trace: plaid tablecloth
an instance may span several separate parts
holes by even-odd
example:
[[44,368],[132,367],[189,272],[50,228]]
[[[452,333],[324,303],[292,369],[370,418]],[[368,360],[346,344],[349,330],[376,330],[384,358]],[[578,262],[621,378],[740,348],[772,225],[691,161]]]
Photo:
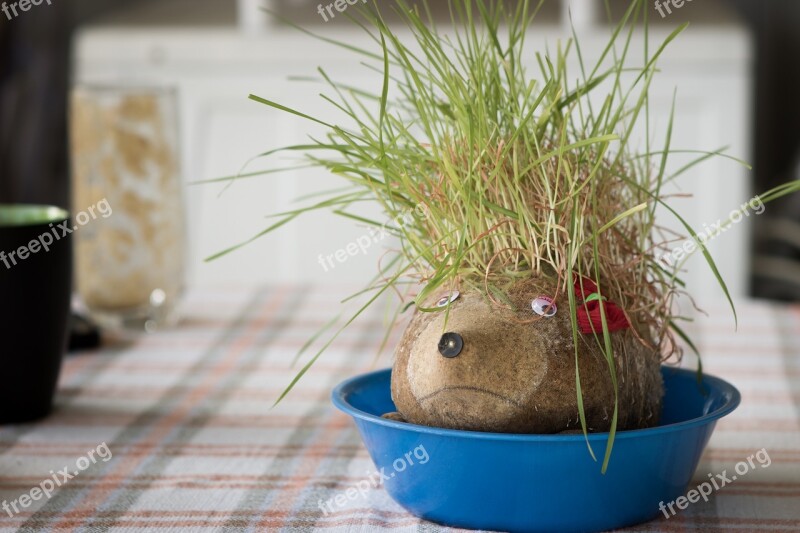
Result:
[[[337,312],[341,292],[328,288],[285,287],[256,290],[209,290],[192,293],[186,303],[186,318],[179,328],[132,341],[111,343],[101,350],[69,357],[65,364],[54,415],[36,424],[0,427],[0,501],[16,502],[19,512],[0,510],[0,528],[4,531],[74,530],[79,531],[309,531],[313,530],[370,531],[439,531],[448,529],[416,519],[390,500],[383,489],[375,489],[326,514],[318,505],[363,480],[374,468],[350,420],[330,406],[330,389],[342,379],[371,368],[383,334],[383,308],[377,308],[347,330],[281,405],[269,408],[293,375],[292,361],[299,348]],[[772,462],[766,469],[757,464],[748,475],[712,494],[710,501],[693,504],[670,519],[661,518],[631,531],[701,530],[706,531],[800,531],[800,309],[755,302],[739,302],[740,328],[735,334],[731,316],[721,305],[693,324],[707,370],[734,382],[742,391],[743,403],[734,414],[720,422],[695,477],[698,484],[764,448]],[[57,479],[66,466],[71,477],[45,497],[30,490],[49,479]],[[390,358],[385,356],[377,365],[388,366]]]

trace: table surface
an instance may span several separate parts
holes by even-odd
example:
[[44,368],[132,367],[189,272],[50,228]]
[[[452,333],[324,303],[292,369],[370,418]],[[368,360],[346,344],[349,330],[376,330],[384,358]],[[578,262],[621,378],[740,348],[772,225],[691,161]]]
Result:
[[[188,295],[186,317],[179,328],[126,342],[114,341],[99,351],[71,355],[65,362],[54,413],[39,424],[0,427],[0,500],[17,501],[19,513],[0,510],[0,530],[140,531],[145,530],[201,531],[330,530],[353,531],[439,531],[448,529],[419,520],[391,501],[383,489],[375,489],[326,514],[318,506],[370,475],[375,470],[350,419],[332,408],[329,399],[330,389],[344,378],[372,368],[383,336],[383,309],[372,310],[345,332],[281,404],[271,410],[273,402],[294,375],[293,358],[309,338],[338,311],[340,294],[331,288],[285,287],[256,290],[204,290]],[[758,464],[741,478],[667,520],[663,517],[630,531],[716,530],[721,531],[800,530],[800,309],[752,301],[739,303],[739,331],[735,333],[730,311],[719,305],[692,325],[708,371],[734,382],[742,393],[742,406],[718,425],[694,478],[697,485],[711,473],[732,472],[735,465],[763,448],[772,462],[767,468]],[[64,467],[77,472],[76,466],[86,468],[57,488],[49,499],[19,500]],[[106,443],[112,458],[88,462],[89,453]],[[388,367],[391,357],[386,355],[376,365]]]

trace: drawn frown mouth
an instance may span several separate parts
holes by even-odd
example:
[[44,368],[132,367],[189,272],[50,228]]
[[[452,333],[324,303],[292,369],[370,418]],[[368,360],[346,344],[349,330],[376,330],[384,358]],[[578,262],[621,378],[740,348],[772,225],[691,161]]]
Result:
[[519,408],[523,408],[523,406],[518,402],[501,394],[478,387],[461,385],[463,386],[449,386],[443,387],[418,399],[421,404],[444,392],[460,390],[464,390],[487,395],[495,398]]

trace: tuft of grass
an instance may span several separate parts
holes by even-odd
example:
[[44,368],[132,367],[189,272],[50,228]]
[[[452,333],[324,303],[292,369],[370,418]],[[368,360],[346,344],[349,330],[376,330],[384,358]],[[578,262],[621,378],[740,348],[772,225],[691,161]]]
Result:
[[[577,36],[559,44],[553,53],[536,53],[538,72],[530,74],[523,65],[526,37],[543,1],[521,0],[512,6],[504,1],[449,0],[453,29],[440,33],[425,2],[414,8],[402,0],[375,2],[351,20],[370,36],[375,49],[366,50],[300,29],[311,36],[351,52],[382,77],[373,92],[354,89],[318,68],[319,78],[330,90],[321,97],[344,114],[347,123],[330,123],[254,94],[252,100],[327,128],[326,138],[263,153],[264,158],[279,152],[302,152],[308,163],[345,179],[350,187],[280,216],[255,239],[313,210],[324,209],[366,224],[383,225],[352,212],[357,202],[378,201],[389,219],[404,222],[389,228],[402,245],[365,291],[372,296],[308,361],[277,401],[284,397],[344,328],[385,292],[413,282],[421,287],[415,302],[422,313],[442,311],[420,306],[431,294],[457,287],[478,289],[498,305],[504,305],[504,289],[516,280],[538,274],[554,276],[568,296],[574,336],[579,335],[574,319],[577,302],[572,291],[573,275],[586,276],[598,285],[598,297],[616,301],[642,334],[640,340],[668,357],[681,349],[674,335],[692,342],[674,325],[673,300],[682,290],[677,266],[669,271],[657,262],[657,253],[665,248],[655,216],[657,205],[666,206],[692,236],[696,232],[664,202],[662,184],[719,152],[698,152],[698,158],[669,177],[665,173],[672,127],[670,118],[664,150],[651,150],[648,143],[644,154],[636,151],[631,137],[635,126],[644,119],[649,130],[648,91],[664,48],[687,27],[679,26],[652,52],[647,44],[639,57],[631,58],[635,27],[647,27],[645,2],[634,0],[611,32],[608,43],[595,64],[586,65]],[[406,44],[385,22],[380,12],[388,3],[397,13],[414,41]],[[617,378],[605,319],[598,341],[604,349],[615,388]],[[729,300],[727,288],[706,248],[701,252]],[[581,422],[586,436],[580,376],[575,368]],[[602,468],[607,469],[616,427],[610,432]],[[581,72],[568,72],[568,58],[576,53]],[[397,317],[409,305],[401,301],[393,317]],[[774,196],[790,192],[782,189],[773,191]]]

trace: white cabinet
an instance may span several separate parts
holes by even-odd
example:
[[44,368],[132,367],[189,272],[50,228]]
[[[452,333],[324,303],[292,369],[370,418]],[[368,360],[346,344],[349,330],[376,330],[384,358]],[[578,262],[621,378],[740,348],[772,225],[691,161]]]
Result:
[[[318,95],[324,86],[288,80],[290,76],[313,76],[318,65],[347,82],[379,90],[381,77],[359,65],[360,58],[344,50],[314,40],[291,29],[269,26],[259,32],[242,32],[233,27],[126,27],[109,24],[86,27],[79,33],[74,46],[74,76],[77,82],[162,83],[178,85],[182,99],[183,166],[186,183],[237,173],[244,162],[259,152],[306,140],[308,134],[321,132],[312,124],[246,99],[250,92],[311,112],[333,117],[337,115]],[[188,213],[191,230],[192,279],[197,283],[284,282],[362,282],[370,278],[382,253],[376,248],[326,272],[318,261],[318,256],[333,253],[367,232],[347,221],[323,213],[302,219],[228,257],[207,265],[202,258],[256,234],[271,222],[264,216],[295,207],[294,198],[317,190],[335,188],[343,183],[319,171],[304,170],[240,180],[219,197],[222,185],[188,186]],[[750,46],[748,34],[736,24],[691,26],[669,49],[660,64],[662,70],[651,93],[653,131],[664,132],[675,86],[679,88],[672,148],[711,150],[730,145],[730,153],[748,159],[750,142]],[[712,223],[749,198],[750,173],[730,161],[716,160],[697,168],[677,182],[675,191],[694,195],[686,199],[675,199],[671,204],[693,224]],[[746,224],[741,224],[713,241],[711,249],[734,294],[746,293],[748,246]],[[695,258],[689,284],[702,303],[720,295],[707,269]],[[603,49],[609,29],[591,26],[583,31],[582,48],[588,56]],[[536,27],[529,42],[531,52],[564,36],[562,25]],[[319,25],[316,30],[362,46],[372,46],[360,33],[337,25]],[[251,169],[291,164],[284,156],[251,163]],[[650,31],[653,44],[666,36],[672,27],[659,25]],[[672,169],[681,167],[681,158],[674,158]]]

